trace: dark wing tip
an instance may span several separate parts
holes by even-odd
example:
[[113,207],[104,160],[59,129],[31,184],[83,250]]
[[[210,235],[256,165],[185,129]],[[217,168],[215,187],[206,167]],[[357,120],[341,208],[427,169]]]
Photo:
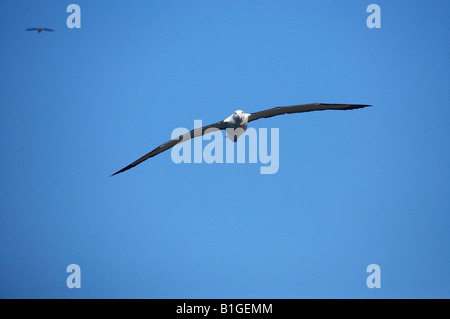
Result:
[[350,105],[356,108],[361,108],[374,106],[372,105],[360,104],[356,104],[352,105],[352,104]]
[[358,109],[359,108],[371,107],[374,105],[369,105],[363,104],[361,105],[357,105],[354,107]]
[[330,105],[332,110],[334,107],[332,106],[336,106],[337,107],[336,109],[346,110],[350,110],[373,106],[374,105],[362,104],[335,104],[321,103],[317,103],[320,105]]
[[129,169],[130,168],[132,167],[128,167],[128,166],[118,171],[111,175],[109,176],[111,177],[123,172]]
[[43,28],[43,30],[52,32],[55,30],[47,28]]
[[334,106],[332,105],[341,106],[346,106],[358,108],[369,107],[374,105],[362,104],[345,104],[329,103],[315,103],[318,105],[327,105]]
[[127,166],[116,172],[109,177],[111,177],[118,174],[128,170],[136,166],[154,155],[151,154],[155,151],[153,151],[143,156],[137,160]]

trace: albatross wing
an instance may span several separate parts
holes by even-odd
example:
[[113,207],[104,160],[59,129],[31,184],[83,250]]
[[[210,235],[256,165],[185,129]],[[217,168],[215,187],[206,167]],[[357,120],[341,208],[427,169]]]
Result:
[[202,136],[206,133],[218,130],[222,130],[227,128],[227,123],[222,121],[213,124],[192,130],[190,132],[173,139],[159,146],[150,152],[135,161],[122,169],[111,175],[112,176],[120,173],[130,169],[136,166],[144,161],[161,153],[173,147],[178,144],[186,141],[196,137]]
[[249,122],[263,118],[267,118],[279,115],[305,112],[327,110],[349,110],[361,108],[370,106],[372,105],[347,104],[337,104],[315,103],[311,104],[307,104],[288,106],[281,107],[277,107],[254,113],[251,113],[248,119],[248,123]]

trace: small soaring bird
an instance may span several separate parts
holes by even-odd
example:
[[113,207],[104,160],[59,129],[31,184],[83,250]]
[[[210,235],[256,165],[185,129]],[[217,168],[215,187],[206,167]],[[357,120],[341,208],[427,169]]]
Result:
[[236,142],[239,137],[247,128],[248,123],[255,120],[286,114],[298,113],[314,111],[331,110],[349,110],[367,107],[372,105],[346,104],[336,104],[315,103],[311,104],[307,104],[279,107],[273,108],[254,113],[245,113],[240,110],[235,111],[234,113],[224,120],[201,128],[195,129],[185,134],[171,140],[159,146],[153,150],[122,169],[110,176],[118,174],[136,166],[144,161],[161,153],[171,148],[180,143],[196,137],[202,136],[212,131],[219,130],[227,130],[227,128],[235,129],[232,135],[227,135],[226,137]]
[[25,30],[28,31],[38,31],[38,33],[41,33],[43,31],[47,31],[51,32],[55,31],[53,29],[45,28],[29,28]]

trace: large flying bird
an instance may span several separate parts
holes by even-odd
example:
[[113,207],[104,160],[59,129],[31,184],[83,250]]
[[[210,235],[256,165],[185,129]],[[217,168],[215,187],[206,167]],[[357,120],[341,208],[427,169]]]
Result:
[[38,31],[38,33],[41,33],[43,31],[47,31],[51,32],[55,31],[53,29],[45,28],[29,28],[25,30],[28,31]]
[[247,128],[248,123],[263,118],[267,118],[279,115],[314,111],[331,110],[349,110],[367,107],[372,105],[346,104],[336,104],[314,103],[312,104],[306,104],[272,108],[254,113],[245,113],[240,110],[235,111],[232,115],[222,121],[193,130],[185,134],[171,140],[161,145],[122,169],[111,175],[112,176],[130,169],[146,160],[159,154],[173,147],[179,143],[184,142],[193,138],[198,137],[210,132],[220,130],[225,130],[228,128],[234,129],[232,134],[227,135],[226,137],[236,142],[240,135],[244,133]]

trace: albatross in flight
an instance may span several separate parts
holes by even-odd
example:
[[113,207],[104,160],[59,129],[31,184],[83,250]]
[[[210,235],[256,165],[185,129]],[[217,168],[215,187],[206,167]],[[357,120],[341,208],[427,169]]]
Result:
[[38,31],[38,33],[41,33],[43,31],[47,31],[51,32],[55,31],[53,29],[45,28],[29,28],[25,30],[28,31]]
[[184,142],[193,138],[198,137],[210,132],[230,128],[235,130],[233,135],[227,135],[227,138],[232,139],[235,143],[240,135],[244,133],[247,128],[248,123],[263,118],[267,118],[280,115],[287,114],[327,110],[349,110],[367,107],[372,105],[346,104],[336,104],[314,103],[312,104],[307,104],[279,107],[273,108],[254,113],[245,113],[240,110],[235,111],[232,115],[222,121],[199,128],[173,139],[161,145],[122,169],[111,175],[112,176],[121,173],[134,167],[146,160],[159,154],[173,147],[179,143]]

